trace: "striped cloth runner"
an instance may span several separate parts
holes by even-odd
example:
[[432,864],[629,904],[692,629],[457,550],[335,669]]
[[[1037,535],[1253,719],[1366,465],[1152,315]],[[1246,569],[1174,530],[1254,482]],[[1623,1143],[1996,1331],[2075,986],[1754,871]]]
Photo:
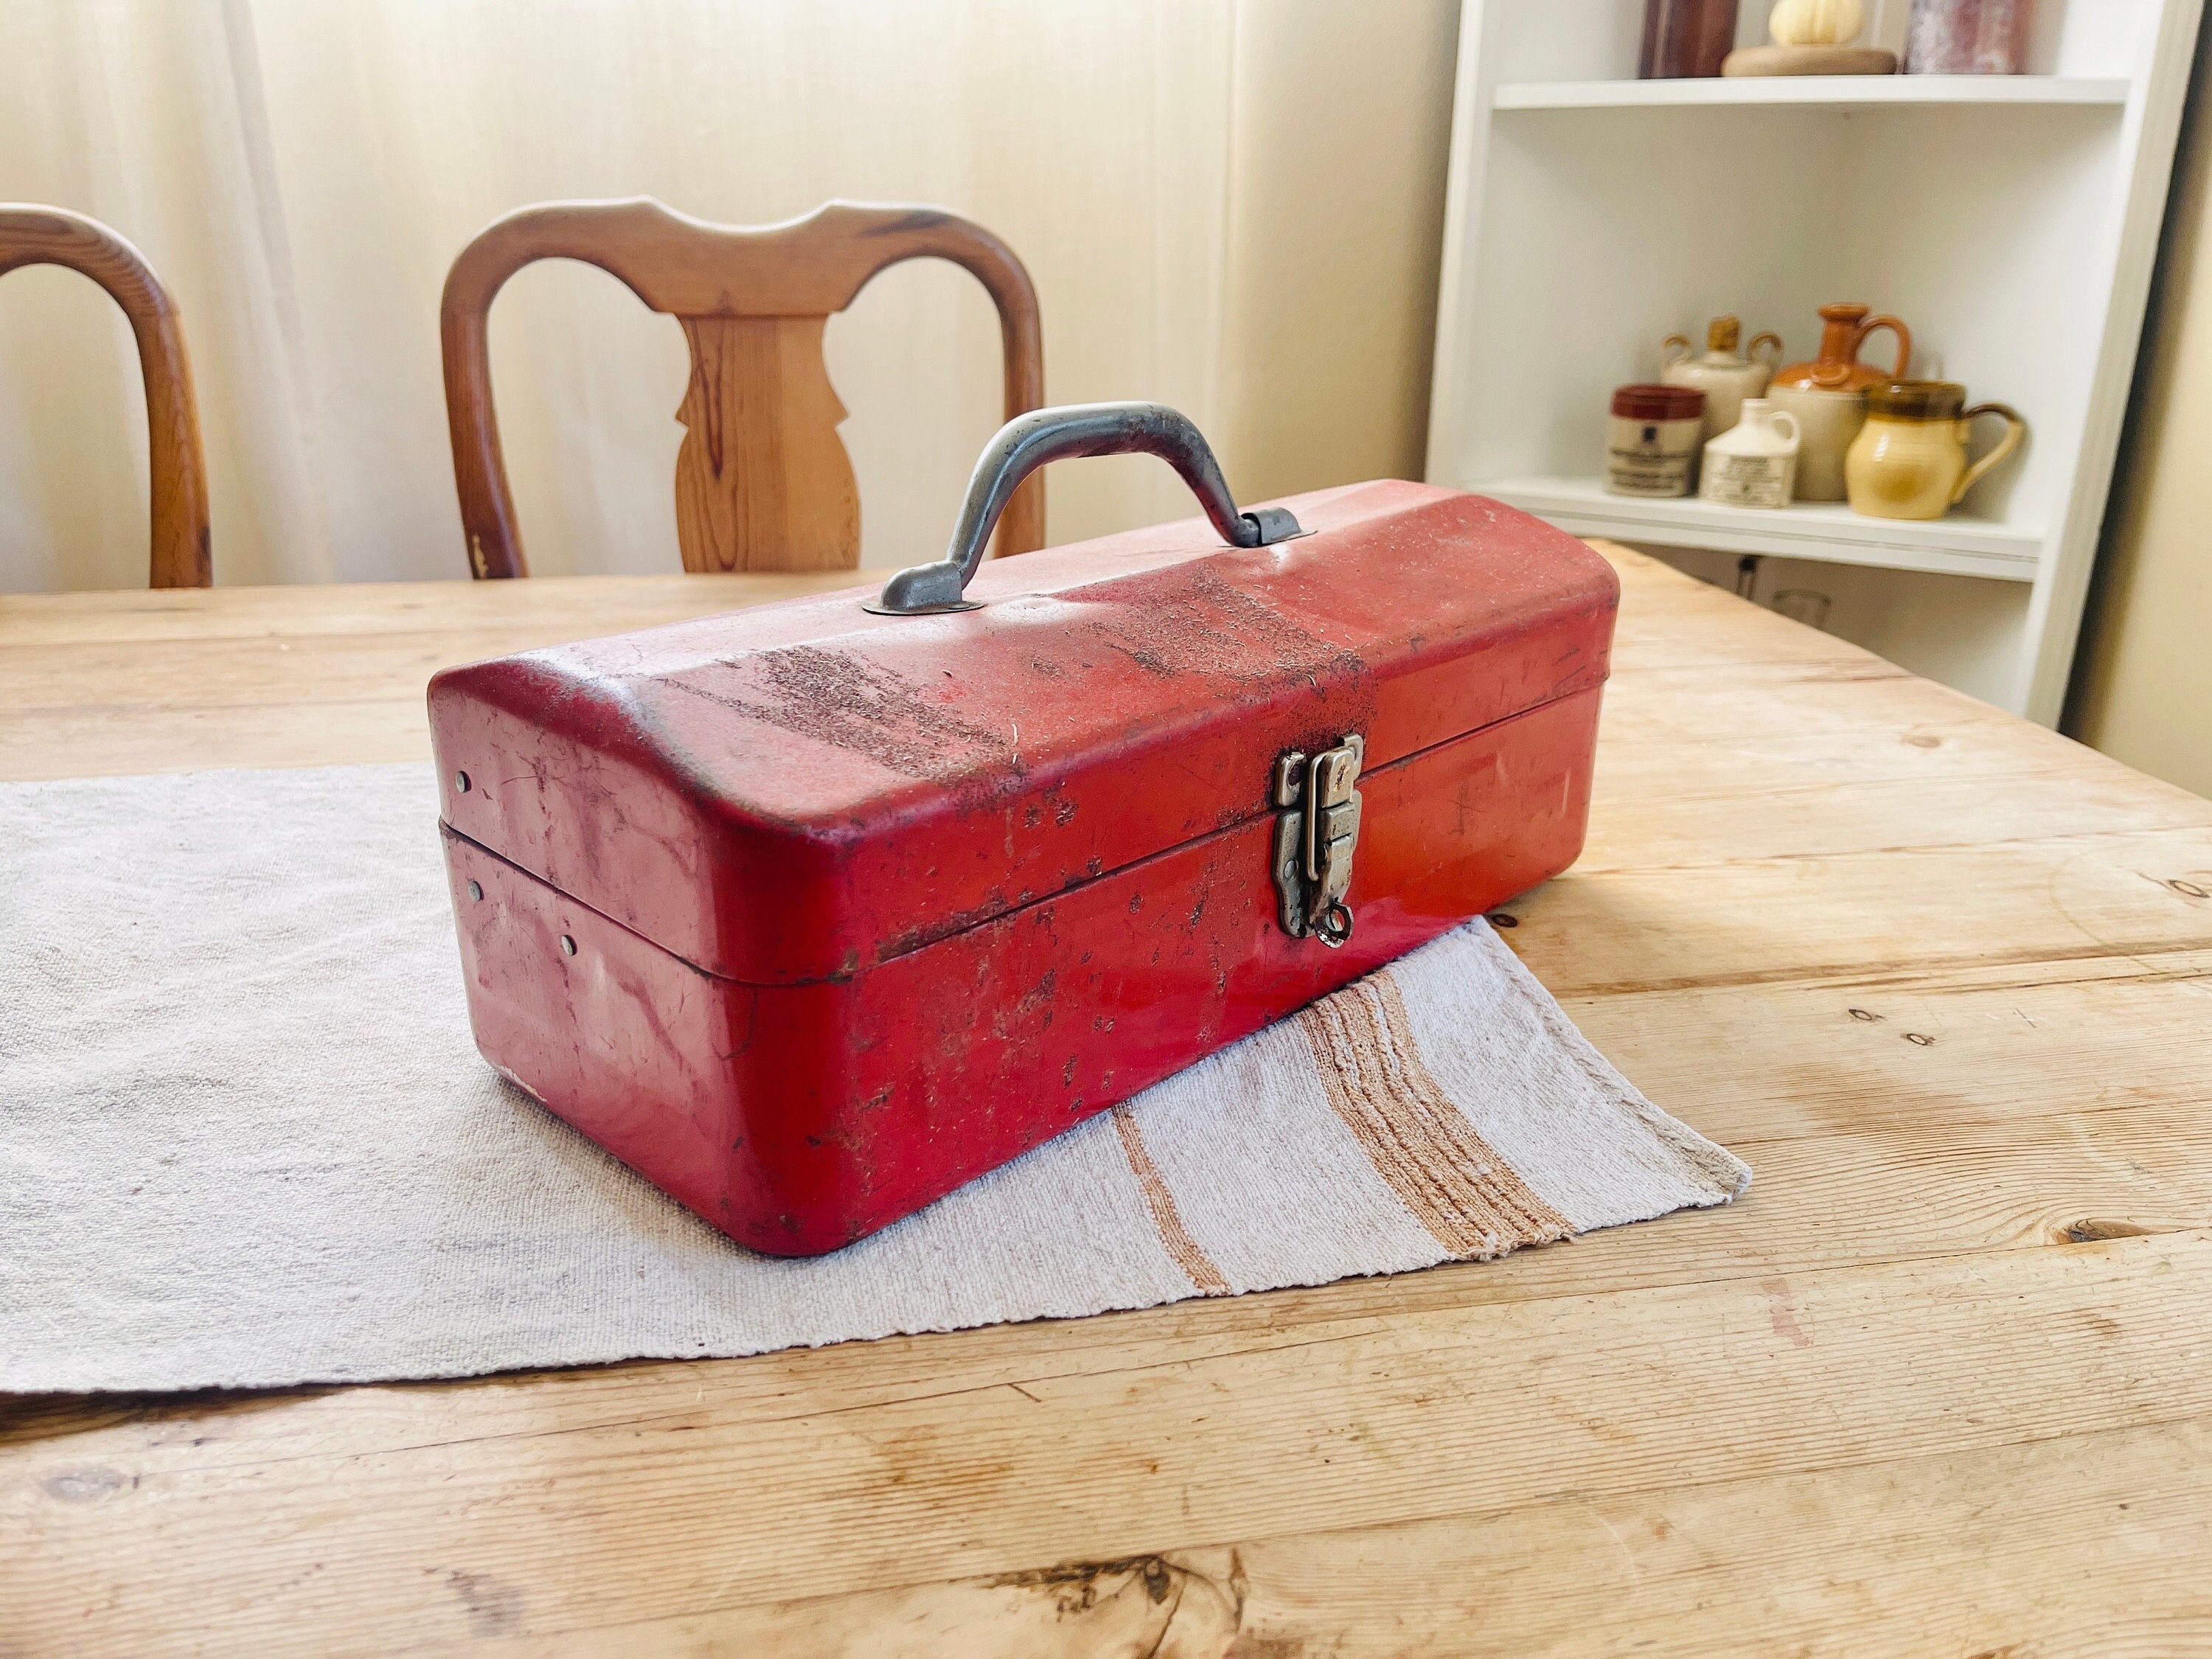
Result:
[[1749,1180],[1742,1163],[1652,1106],[1591,1048],[1486,923],[1475,922],[1171,1079],[871,1239],[815,1261],[760,1259],[732,1245],[495,1077],[472,1049],[442,878],[428,768],[384,766],[0,786],[0,835],[17,870],[0,892],[0,1390],[156,1389],[456,1376],[654,1356],[712,1356],[1138,1306],[1477,1259],[1736,1195]]

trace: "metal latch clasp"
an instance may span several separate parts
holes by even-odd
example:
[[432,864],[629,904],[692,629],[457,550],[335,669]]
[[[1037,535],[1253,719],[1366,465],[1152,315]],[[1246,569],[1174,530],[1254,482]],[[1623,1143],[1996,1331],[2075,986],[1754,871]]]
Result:
[[1293,750],[1279,757],[1273,771],[1272,799],[1278,811],[1273,870],[1279,899],[1281,927],[1293,938],[1316,937],[1331,948],[1341,946],[1351,935],[1353,918],[1346,902],[1362,812],[1362,797],[1354,787],[1364,759],[1364,738],[1347,733],[1337,746],[1316,756]]

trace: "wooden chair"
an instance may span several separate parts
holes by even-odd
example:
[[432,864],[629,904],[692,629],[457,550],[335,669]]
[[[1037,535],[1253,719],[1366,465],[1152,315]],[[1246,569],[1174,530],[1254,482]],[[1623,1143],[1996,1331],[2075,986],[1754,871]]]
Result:
[[77,270],[103,287],[121,307],[131,325],[140,357],[149,427],[151,515],[150,585],[155,587],[210,586],[212,579],[205,469],[188,355],[178,309],[167,291],[132,244],[108,227],[73,211],[43,205],[0,204],[0,275],[29,264],[51,264]]
[[[444,289],[441,320],[446,394],[459,501],[472,572],[479,580],[527,574],[500,447],[489,378],[486,321],[493,297],[519,268],[538,258],[568,258],[600,266],[623,282],[651,309],[677,316],[689,340],[692,375],[678,418],[687,429],[676,466],[678,533],[684,568],[694,571],[854,568],[860,548],[857,485],[836,428],[846,414],[829,380],[822,349],[825,325],[884,267],[916,256],[945,258],[972,271],[990,294],[1001,317],[1006,418],[1040,406],[1042,396],[1041,326],[1036,294],[1023,264],[1005,244],[979,226],[935,208],[830,203],[799,219],[759,228],[726,228],[690,218],[647,197],[619,201],[555,203],[524,209],[490,224],[457,258]],[[1042,479],[1030,479],[1007,507],[998,537],[1000,555],[1030,550],[1043,542]]]

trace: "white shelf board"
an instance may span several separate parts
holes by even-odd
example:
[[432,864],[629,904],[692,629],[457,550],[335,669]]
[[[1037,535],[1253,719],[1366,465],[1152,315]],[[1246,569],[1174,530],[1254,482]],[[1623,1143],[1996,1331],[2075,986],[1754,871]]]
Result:
[[1474,482],[1465,487],[1539,516],[1570,532],[1649,544],[1687,547],[2028,582],[2036,577],[2044,536],[2040,531],[1955,514],[1933,521],[1901,521],[1862,516],[1843,504],[1802,503],[1773,511],[1719,505],[1692,497],[1666,500],[1607,495],[1596,477],[1504,478]]
[[1868,107],[1902,105],[2125,105],[2130,84],[2127,79],[2017,76],[1763,76],[1510,82],[1494,88],[1491,106],[1498,111],[1726,105]]

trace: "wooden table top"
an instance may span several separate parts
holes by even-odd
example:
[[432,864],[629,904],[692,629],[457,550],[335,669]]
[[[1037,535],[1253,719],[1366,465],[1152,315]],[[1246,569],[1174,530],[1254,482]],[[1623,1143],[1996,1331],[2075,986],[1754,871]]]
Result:
[[[652,1363],[447,1383],[0,1403],[0,1651],[570,1654],[1224,1655],[2178,1652],[2212,1639],[2212,805],[1630,553],[1611,549],[1626,582],[1588,851],[1572,872],[1515,904],[1510,941],[1596,1044],[1651,1097],[1753,1164],[1745,1200],[1482,1264],[1124,1314],[712,1362]],[[422,683],[442,663],[713,611],[842,579],[671,577],[0,599],[0,777],[426,756]]]

